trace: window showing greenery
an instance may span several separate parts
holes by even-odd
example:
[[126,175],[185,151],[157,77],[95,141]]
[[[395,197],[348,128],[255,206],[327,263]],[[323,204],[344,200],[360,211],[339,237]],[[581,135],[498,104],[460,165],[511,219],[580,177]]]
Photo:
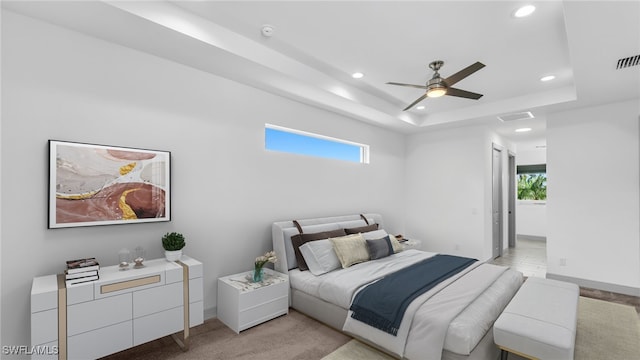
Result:
[[547,194],[547,187],[546,164],[540,164],[538,165],[525,165],[517,166],[518,182],[518,200],[546,200]]
[[360,163],[369,163],[369,146],[348,141],[311,133],[268,124],[265,124],[265,149],[270,150],[342,160],[350,161]]

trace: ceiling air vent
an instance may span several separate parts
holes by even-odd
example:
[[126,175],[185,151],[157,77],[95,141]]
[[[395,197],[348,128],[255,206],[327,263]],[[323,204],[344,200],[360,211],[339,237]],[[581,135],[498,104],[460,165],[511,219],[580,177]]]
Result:
[[504,122],[507,122],[519,120],[533,119],[534,117],[532,113],[530,112],[521,112],[519,113],[515,113],[498,116],[498,119]]
[[636,55],[629,57],[620,59],[617,61],[617,65],[616,69],[620,69],[639,65],[640,63],[640,55]]

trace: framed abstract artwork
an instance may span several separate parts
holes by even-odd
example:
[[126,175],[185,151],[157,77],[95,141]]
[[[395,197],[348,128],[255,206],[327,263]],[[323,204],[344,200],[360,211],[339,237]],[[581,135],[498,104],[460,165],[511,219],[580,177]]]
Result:
[[60,228],[101,225],[140,223],[170,221],[171,208],[170,179],[171,152],[49,140],[49,215],[48,228]]

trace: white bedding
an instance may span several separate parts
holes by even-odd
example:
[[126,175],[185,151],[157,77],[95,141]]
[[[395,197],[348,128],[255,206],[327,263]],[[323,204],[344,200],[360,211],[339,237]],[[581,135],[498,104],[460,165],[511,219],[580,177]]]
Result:
[[292,288],[300,290],[310,295],[317,297],[346,309],[350,308],[351,301],[354,294],[361,286],[407,266],[436,255],[436,253],[427,252],[415,250],[406,250],[387,257],[373,261],[369,261],[354,265],[348,268],[330,272],[319,276],[315,276],[308,271],[301,271],[297,269],[293,269],[289,271],[289,278]]

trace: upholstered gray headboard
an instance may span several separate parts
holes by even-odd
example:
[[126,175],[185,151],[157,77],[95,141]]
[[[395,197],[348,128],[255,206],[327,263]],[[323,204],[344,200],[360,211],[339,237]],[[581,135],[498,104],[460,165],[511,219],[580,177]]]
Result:
[[[297,219],[275,222],[272,226],[272,236],[273,248],[276,253],[278,260],[275,264],[275,270],[282,273],[288,273],[289,269],[297,267],[296,260],[291,240],[291,236],[298,234],[299,232],[292,220],[296,220],[305,233],[311,233],[347,228],[358,227],[368,225],[359,213],[358,215],[350,215],[320,218],[310,219]],[[370,224],[377,223],[380,229],[383,229],[382,218],[380,214],[362,214]]]

